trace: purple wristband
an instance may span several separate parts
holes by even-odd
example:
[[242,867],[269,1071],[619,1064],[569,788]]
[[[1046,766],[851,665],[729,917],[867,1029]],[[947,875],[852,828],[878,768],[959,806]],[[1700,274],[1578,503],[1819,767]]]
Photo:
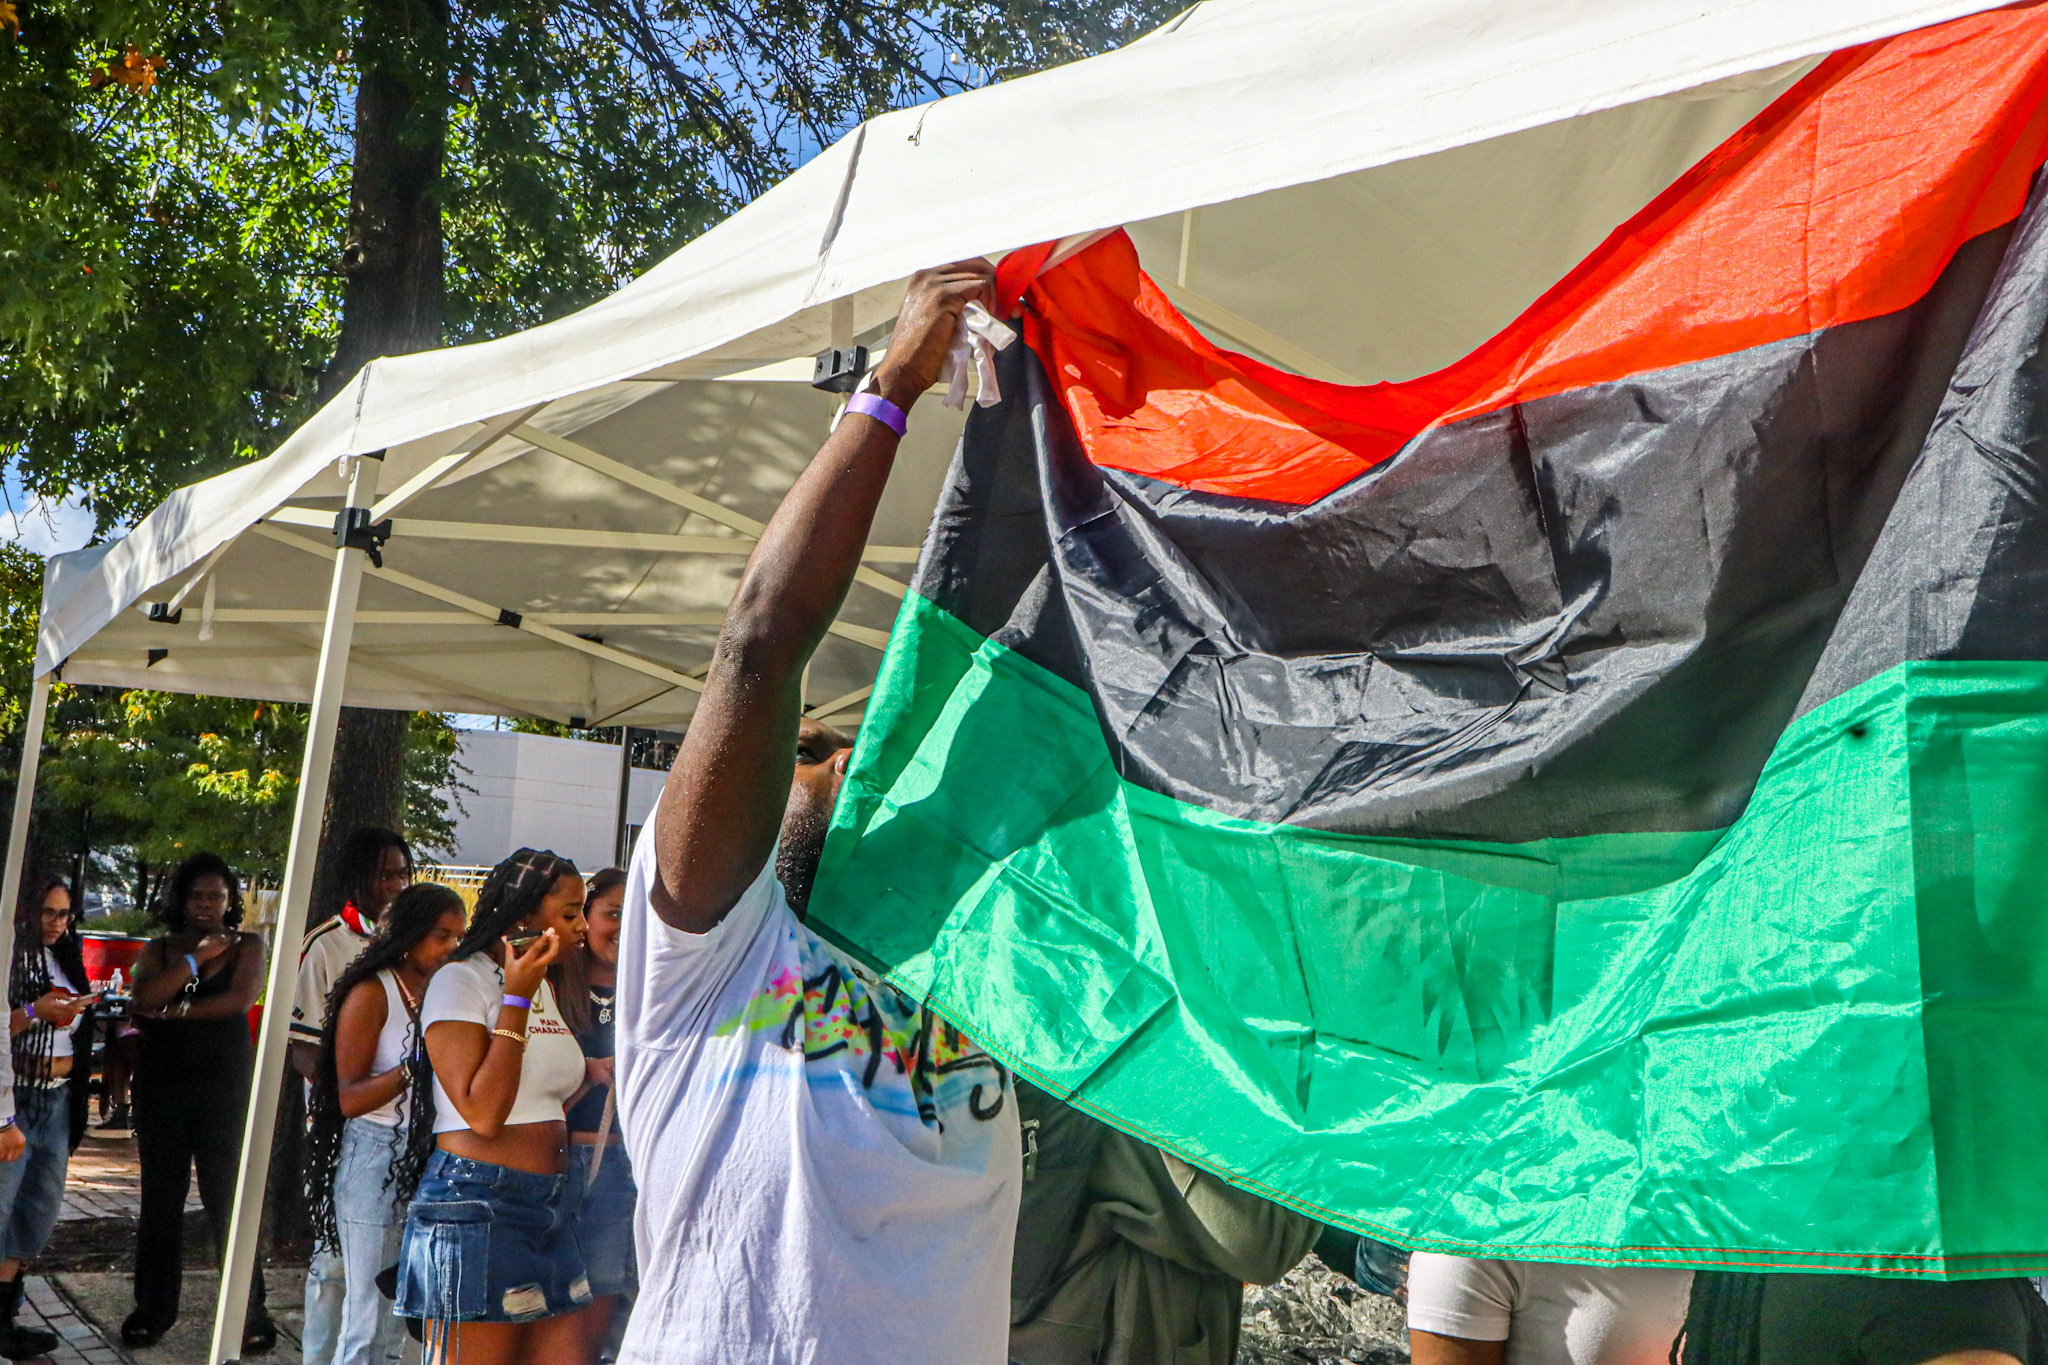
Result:
[[32,1000],[24,1004],[25,1017],[31,1021],[36,1021],[34,1003]]
[[901,408],[877,394],[866,392],[858,392],[849,397],[846,408],[847,413],[859,413],[875,419],[891,429],[900,438],[907,434],[907,416]]
[[502,996],[501,1007],[512,1007],[521,1009],[532,1010],[533,1001],[529,998],[506,993]]

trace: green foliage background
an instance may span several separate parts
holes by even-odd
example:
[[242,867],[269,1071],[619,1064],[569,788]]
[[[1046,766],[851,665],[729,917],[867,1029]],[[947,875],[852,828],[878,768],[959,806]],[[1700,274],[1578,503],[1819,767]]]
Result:
[[[0,470],[31,498],[84,497],[102,537],[134,522],[173,488],[265,454],[314,407],[339,334],[359,45],[367,18],[440,89],[450,129],[440,193],[449,343],[500,335],[562,315],[603,296],[723,217],[867,115],[1105,50],[1170,17],[1180,0],[344,0],[0,0]],[[60,687],[39,825],[50,840],[126,850],[143,869],[210,845],[263,878],[276,879],[304,719],[298,707]],[[0,548],[0,769],[16,769],[40,590],[40,563],[11,544]],[[446,840],[450,819],[432,792],[460,778],[446,720],[416,720],[407,773],[409,834],[427,847]]]

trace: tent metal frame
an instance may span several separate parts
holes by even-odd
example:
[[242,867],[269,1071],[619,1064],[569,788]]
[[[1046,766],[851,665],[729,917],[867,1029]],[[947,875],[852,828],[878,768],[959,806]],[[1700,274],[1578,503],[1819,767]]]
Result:
[[[293,948],[304,936],[339,715],[352,655],[369,667],[439,690],[467,692],[509,714],[532,714],[532,706],[489,697],[392,657],[410,646],[355,645],[356,626],[503,627],[644,676],[660,684],[623,707],[584,723],[600,726],[678,688],[701,693],[709,665],[680,671],[567,629],[571,627],[717,628],[724,613],[514,612],[395,568],[370,564],[368,552],[317,542],[288,528],[332,530],[337,514],[286,505],[245,531],[333,565],[325,609],[218,608],[213,603],[214,570],[243,536],[232,537],[207,555],[155,615],[175,614],[205,585],[199,640],[178,646],[204,648],[213,656],[302,656],[307,644],[290,627],[320,626],[319,652],[277,919],[273,932],[255,1069],[209,1358],[216,1362],[238,1361],[257,1252],[277,1109],[286,1074],[289,1019],[300,964]],[[466,449],[440,456],[380,500],[374,494],[383,452],[345,458],[343,510],[365,508],[380,521],[460,472],[464,466],[506,438],[517,439],[726,527],[728,535],[674,535],[394,518],[393,536],[670,554],[749,555],[766,524],[529,423],[546,405],[527,406],[481,425]],[[17,902],[52,687],[62,665],[33,679],[4,867],[0,869],[0,906]],[[358,610],[365,576],[446,605],[436,610]],[[793,379],[809,361],[717,363],[720,377]],[[207,643],[215,624],[248,625],[278,639],[275,647]],[[826,722],[844,719],[872,693],[869,686],[804,709]],[[886,648],[888,632],[835,620],[828,633],[878,651]],[[916,547],[869,545],[862,558],[871,563],[915,563]],[[855,580],[898,600],[907,595],[906,584],[863,566]],[[11,960],[14,916],[0,914],[0,961]],[[622,785],[630,776],[630,743],[622,746]],[[132,609],[152,616],[149,602]]]

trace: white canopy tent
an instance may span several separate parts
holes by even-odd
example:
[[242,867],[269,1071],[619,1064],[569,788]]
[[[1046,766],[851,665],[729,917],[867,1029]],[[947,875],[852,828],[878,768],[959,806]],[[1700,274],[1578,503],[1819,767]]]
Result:
[[[1506,6],[1492,0],[1210,0],[1121,52],[870,121],[732,218],[609,298],[561,321],[489,343],[376,361],[267,459],[176,492],[122,540],[50,561],[24,757],[0,902],[14,902],[50,679],[313,703],[278,930],[281,945],[302,933],[336,712],[345,703],[657,726],[687,721],[729,592],[759,527],[824,435],[837,400],[810,387],[811,354],[827,345],[883,344],[906,276],[922,265],[1126,226],[1175,305],[1224,344],[1319,377],[1356,382],[1406,378],[1453,361],[1508,322],[1622,222],[1830,51],[1991,7],[1983,0],[1582,0],[1569,6]],[[917,412],[858,584],[805,685],[813,715],[857,717],[961,422],[933,405]],[[283,1012],[267,1010],[213,1360],[237,1355],[285,1041]],[[334,543],[342,504],[395,521],[380,567]],[[268,998],[291,998],[297,957],[274,953]]]

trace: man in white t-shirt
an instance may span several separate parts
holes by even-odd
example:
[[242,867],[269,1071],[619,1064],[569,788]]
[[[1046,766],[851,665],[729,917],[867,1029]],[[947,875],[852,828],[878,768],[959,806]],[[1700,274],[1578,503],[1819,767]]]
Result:
[[622,1365],[1001,1365],[1005,1357],[1011,1256],[1022,1172],[1018,1115],[1009,1076],[959,1031],[863,972],[804,925],[803,910],[851,750],[846,736],[802,717],[801,675],[852,583],[909,409],[936,378],[966,303],[993,304],[993,271],[978,260],[914,277],[883,364],[775,512],[740,580],[683,746],[631,862],[617,972],[617,1101],[639,1195],[636,1219],[640,1290],[619,1357]]
[[1592,1266],[1464,1257],[1418,1251],[1410,1259],[1408,1274],[1408,1317],[1413,1365],[1668,1365],[1673,1345],[1685,1322],[1693,1272],[1683,1269]]

